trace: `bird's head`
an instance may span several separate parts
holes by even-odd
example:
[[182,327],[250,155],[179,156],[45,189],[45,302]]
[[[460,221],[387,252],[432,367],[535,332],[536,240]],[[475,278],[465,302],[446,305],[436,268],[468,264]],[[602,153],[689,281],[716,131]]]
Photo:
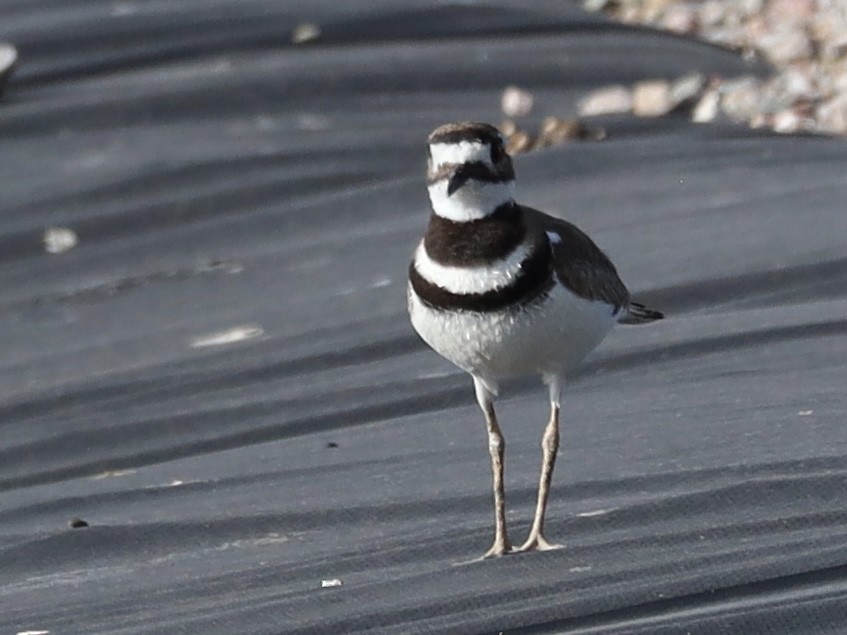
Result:
[[451,220],[460,221],[474,220],[492,213],[497,207],[512,201],[514,182],[514,170],[510,156],[506,153],[504,138],[497,128],[485,123],[461,122],[443,125],[435,129],[429,136],[428,186],[433,209],[436,213]]

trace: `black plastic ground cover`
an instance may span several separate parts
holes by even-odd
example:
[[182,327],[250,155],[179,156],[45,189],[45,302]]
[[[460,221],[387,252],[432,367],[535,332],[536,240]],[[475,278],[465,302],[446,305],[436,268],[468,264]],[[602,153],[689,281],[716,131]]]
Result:
[[[611,255],[634,294],[668,314],[661,324],[617,329],[564,391],[562,447],[550,510],[549,533],[567,549],[461,565],[489,547],[493,517],[484,426],[468,378],[426,348],[413,334],[405,313],[405,270],[429,214],[424,179],[425,135],[438,124],[463,118],[499,122],[499,93],[511,83],[534,92],[537,114],[573,115],[577,99],[593,87],[694,71],[732,75],[758,71],[730,52],[669,35],[615,25],[570,3],[301,2],[6,0],[0,3],[0,39],[15,44],[21,57],[0,104],[0,631],[67,633],[843,633],[847,607],[847,144],[824,138],[774,136],[724,124],[694,125],[682,119],[603,119],[608,138],[517,157],[519,200],[577,222]],[[507,438],[507,506],[516,541],[529,529],[547,405],[543,388],[532,378],[506,383],[498,408]],[[79,243],[64,253],[48,254],[42,241],[47,228],[71,228]],[[320,27],[319,39],[294,45],[291,31],[307,22]]]

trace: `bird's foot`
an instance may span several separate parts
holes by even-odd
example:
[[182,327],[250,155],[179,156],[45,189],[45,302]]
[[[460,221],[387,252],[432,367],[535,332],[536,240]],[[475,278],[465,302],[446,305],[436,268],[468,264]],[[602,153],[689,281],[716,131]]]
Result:
[[496,539],[492,547],[481,556],[468,561],[465,561],[454,563],[454,566],[459,566],[482,562],[484,560],[491,558],[515,553],[515,550],[508,539],[502,540]]
[[542,534],[538,533],[531,533],[527,540],[520,546],[512,550],[513,553],[521,553],[535,551],[549,551],[563,548],[565,545],[551,543],[546,540]]
[[496,539],[492,546],[482,557],[482,559],[506,555],[515,551],[509,540],[507,539]]

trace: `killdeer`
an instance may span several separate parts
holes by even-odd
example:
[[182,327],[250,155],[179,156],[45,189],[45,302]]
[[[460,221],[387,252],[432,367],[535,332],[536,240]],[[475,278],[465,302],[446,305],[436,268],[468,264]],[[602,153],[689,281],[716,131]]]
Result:
[[[495,516],[495,541],[483,557],[557,548],[544,537],[545,512],[559,441],[560,390],[565,375],[598,345],[615,324],[642,324],[663,318],[662,314],[632,301],[612,262],[586,234],[570,223],[514,202],[514,173],[512,161],[504,147],[504,138],[493,125],[462,122],[443,125],[429,134],[428,188],[432,209],[426,233],[416,249],[409,269],[408,308],[413,326],[424,341],[438,353],[472,376],[477,401],[486,420],[493,477]],[[514,548],[508,536],[505,517],[503,466],[505,442],[494,409],[499,379],[524,374],[539,374],[549,388],[550,417],[542,437],[542,465],[533,523],[527,541]]]

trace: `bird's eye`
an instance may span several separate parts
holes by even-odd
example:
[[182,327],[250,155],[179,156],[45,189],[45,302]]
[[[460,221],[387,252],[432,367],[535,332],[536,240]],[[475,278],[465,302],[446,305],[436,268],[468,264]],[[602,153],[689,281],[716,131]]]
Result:
[[501,161],[505,157],[505,153],[502,142],[495,140],[491,145],[491,159],[492,163],[496,164]]

